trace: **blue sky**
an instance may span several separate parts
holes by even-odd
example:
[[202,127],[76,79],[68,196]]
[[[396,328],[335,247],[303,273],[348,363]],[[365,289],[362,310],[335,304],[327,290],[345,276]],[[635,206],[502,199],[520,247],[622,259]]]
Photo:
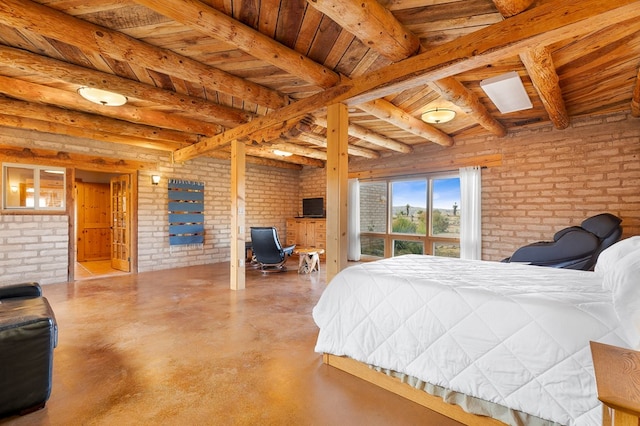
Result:
[[[427,184],[426,180],[418,180],[414,181],[397,181],[393,183],[393,206],[403,206],[407,204],[416,207],[426,207],[425,193]],[[460,207],[460,189],[459,178],[438,179],[434,181],[434,189],[433,202],[435,208],[448,209],[452,209],[454,202]]]

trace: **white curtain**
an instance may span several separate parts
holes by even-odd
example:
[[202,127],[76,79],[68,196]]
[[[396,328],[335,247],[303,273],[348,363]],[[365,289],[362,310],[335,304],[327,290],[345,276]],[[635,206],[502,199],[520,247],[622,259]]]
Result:
[[348,184],[348,247],[347,256],[348,260],[359,261],[361,256],[360,235],[360,226],[359,183],[358,179],[349,179]]
[[481,167],[466,167],[460,169],[461,201],[460,244],[460,258],[465,259],[481,259]]

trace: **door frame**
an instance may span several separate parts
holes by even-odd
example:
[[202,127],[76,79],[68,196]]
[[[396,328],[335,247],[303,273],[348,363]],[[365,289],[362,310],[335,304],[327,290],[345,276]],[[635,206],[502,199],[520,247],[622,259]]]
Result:
[[69,178],[67,182],[67,214],[69,221],[68,264],[68,269],[67,278],[68,282],[75,282],[76,246],[76,218],[75,216],[77,199],[75,193],[76,170],[84,170],[111,175],[129,175],[130,179],[131,198],[130,205],[131,212],[130,219],[130,245],[129,249],[130,257],[130,274],[138,273],[138,184],[139,174],[137,170],[119,171],[107,172],[100,168],[92,169],[88,167],[80,167],[76,168],[67,168],[67,177]]

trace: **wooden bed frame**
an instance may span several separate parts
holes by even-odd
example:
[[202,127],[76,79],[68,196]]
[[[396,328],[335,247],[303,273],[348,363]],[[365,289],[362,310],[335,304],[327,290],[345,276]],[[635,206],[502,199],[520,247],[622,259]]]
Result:
[[431,410],[462,423],[466,425],[475,426],[503,426],[506,424],[490,417],[482,416],[469,413],[463,410],[460,406],[447,403],[442,398],[433,395],[402,382],[396,378],[377,371],[371,368],[365,364],[350,358],[324,353],[323,358],[324,363],[362,379],[423,406]]

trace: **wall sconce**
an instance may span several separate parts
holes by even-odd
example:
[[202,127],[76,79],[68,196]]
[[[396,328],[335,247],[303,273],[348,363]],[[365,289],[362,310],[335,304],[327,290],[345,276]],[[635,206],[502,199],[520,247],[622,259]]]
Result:
[[16,185],[10,185],[10,189],[12,193],[16,193],[18,190],[18,186]]
[[151,177],[151,181],[152,185],[158,185],[160,181],[161,177],[162,176],[156,175],[152,175]]

